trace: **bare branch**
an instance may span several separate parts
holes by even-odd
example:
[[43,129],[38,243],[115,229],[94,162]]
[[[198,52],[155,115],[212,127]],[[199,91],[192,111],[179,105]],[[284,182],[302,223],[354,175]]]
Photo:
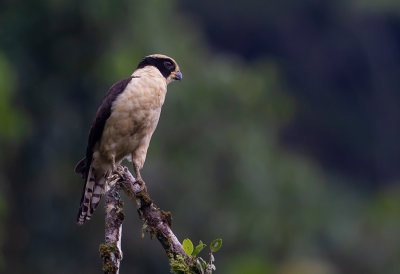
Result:
[[122,259],[121,241],[122,225],[124,219],[123,206],[123,202],[120,198],[119,193],[121,187],[127,195],[134,203],[137,209],[139,216],[144,223],[144,227],[150,234],[151,238],[157,238],[163,247],[169,258],[181,258],[183,261],[187,256],[180,242],[171,230],[172,220],[171,214],[160,209],[156,206],[150,198],[144,182],[136,180],[129,171],[127,167],[118,166],[115,175],[118,178],[111,182],[107,181],[107,186],[111,185],[105,194],[105,243],[100,245],[100,254],[103,260],[103,272],[109,274],[118,274],[120,263]]
[[104,273],[111,274],[118,274],[119,272],[120,261],[122,260],[121,238],[122,230],[122,224],[124,219],[123,206],[123,201],[121,200],[118,192],[119,188],[118,184],[114,184],[105,194],[105,243],[100,245],[99,251],[101,256],[103,260],[103,269]]
[[169,258],[171,256],[176,257],[178,254],[184,258],[186,255],[180,242],[171,230],[172,220],[171,214],[160,209],[151,200],[146,188],[145,183],[136,181],[135,179],[126,167],[119,166],[118,168],[122,177],[121,186],[130,199],[135,203],[140,217],[147,227],[147,231],[149,231],[152,238],[156,237],[160,241]]

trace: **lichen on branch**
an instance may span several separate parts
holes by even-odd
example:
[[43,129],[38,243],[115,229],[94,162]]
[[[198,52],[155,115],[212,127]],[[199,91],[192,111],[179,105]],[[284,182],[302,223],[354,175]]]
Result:
[[111,182],[107,181],[109,188],[105,194],[105,209],[106,213],[105,222],[105,244],[100,245],[100,254],[103,259],[103,271],[106,273],[118,273],[120,263],[122,259],[121,240],[122,224],[125,217],[123,210],[124,202],[120,199],[119,192],[121,188],[133,202],[137,209],[139,216],[144,223],[146,231],[150,233],[151,238],[157,238],[163,247],[169,258],[187,257],[180,242],[171,230],[172,220],[171,213],[162,210],[155,205],[148,194],[146,186],[143,181],[137,181],[132,175],[126,167],[118,166],[115,174],[118,178]]

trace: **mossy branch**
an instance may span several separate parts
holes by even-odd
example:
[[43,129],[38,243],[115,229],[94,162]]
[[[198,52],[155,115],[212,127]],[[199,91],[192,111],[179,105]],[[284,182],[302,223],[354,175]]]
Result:
[[115,274],[119,273],[119,269],[120,263],[122,259],[121,238],[122,230],[122,224],[124,219],[123,206],[123,201],[121,200],[118,192],[119,188],[119,184],[115,184],[106,191],[105,196],[105,243],[100,245],[99,249],[100,255],[103,260],[103,269],[104,273],[111,274]]
[[[121,188],[133,202],[137,209],[139,216],[144,223],[145,230],[150,233],[151,238],[157,238],[163,247],[170,261],[171,265],[174,263],[175,269],[178,261],[180,265],[186,266],[184,269],[189,269],[188,266],[192,260],[185,252],[182,245],[174,234],[171,229],[172,219],[170,212],[166,212],[157,207],[151,199],[148,193],[144,182],[136,180],[129,171],[127,167],[118,166],[115,174],[118,178],[111,182],[106,182],[109,187],[105,195],[106,226],[105,231],[105,244],[100,245],[100,254],[103,259],[103,269],[104,273],[119,273],[119,266],[122,259],[121,240],[122,223],[124,219],[123,209],[123,205],[118,192]],[[182,273],[195,273],[198,271],[190,272],[185,271]]]
[[162,210],[155,205],[151,199],[148,193],[144,182],[137,182],[135,179],[126,167],[117,167],[123,169],[121,184],[121,187],[136,206],[140,217],[147,227],[146,230],[150,232],[151,238],[157,238],[162,245],[168,256],[175,256],[180,255],[184,257],[186,255],[180,242],[171,230],[172,220],[171,214]]

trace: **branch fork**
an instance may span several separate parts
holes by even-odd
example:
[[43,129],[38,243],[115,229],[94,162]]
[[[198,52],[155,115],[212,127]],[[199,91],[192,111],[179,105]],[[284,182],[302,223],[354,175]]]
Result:
[[171,214],[160,209],[155,205],[148,194],[145,182],[136,180],[129,171],[127,167],[118,165],[115,171],[106,182],[105,205],[105,243],[100,245],[99,251],[103,261],[103,269],[104,273],[117,274],[119,271],[120,263],[123,257],[121,246],[122,226],[125,216],[123,212],[123,208],[124,204],[119,195],[119,191],[123,190],[136,206],[140,218],[144,223],[146,229],[150,234],[152,239],[157,238],[170,259],[179,257],[184,258],[187,256],[180,242],[171,230],[172,220]]

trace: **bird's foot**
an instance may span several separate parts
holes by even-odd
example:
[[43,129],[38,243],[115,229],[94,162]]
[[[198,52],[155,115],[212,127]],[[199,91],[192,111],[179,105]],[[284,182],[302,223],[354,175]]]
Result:
[[140,189],[142,189],[146,191],[147,192],[146,184],[145,183],[141,177],[139,178],[137,178],[135,182],[134,183],[134,184],[138,184],[140,187]]
[[106,178],[108,179],[106,179],[108,183],[113,184],[115,184],[120,178],[119,174],[113,173],[112,173]]
[[124,170],[123,169],[121,166],[118,166],[117,168],[113,170],[109,176],[107,177],[106,192],[119,181],[123,179]]
[[115,174],[119,174],[118,175],[121,179],[123,178],[126,171],[124,167],[120,165],[119,165],[114,169],[113,173]]
[[119,165],[111,171],[109,176],[107,177],[107,181],[116,183],[119,179],[122,179],[124,174],[124,170],[122,166]]

